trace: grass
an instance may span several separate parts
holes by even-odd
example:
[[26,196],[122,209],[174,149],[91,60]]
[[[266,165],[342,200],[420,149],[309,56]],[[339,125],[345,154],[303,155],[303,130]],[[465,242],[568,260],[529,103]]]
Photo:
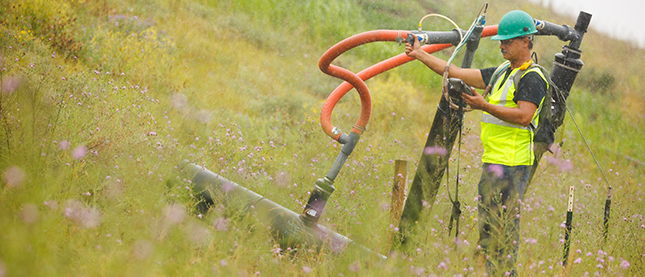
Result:
[[[392,4],[385,1],[248,1],[220,2],[214,1],[2,0],[0,7],[0,172],[3,178],[0,193],[0,276],[103,275],[149,276],[168,275],[365,275],[482,275],[485,269],[472,257],[477,243],[475,185],[481,172],[478,111],[466,115],[464,141],[460,155],[462,215],[458,249],[446,232],[450,209],[446,187],[442,186],[432,208],[424,211],[422,229],[410,252],[394,252],[385,263],[369,263],[352,254],[338,255],[312,249],[283,249],[249,217],[216,206],[207,214],[198,214],[187,183],[166,184],[176,176],[175,165],[187,158],[299,214],[315,180],[326,174],[340,148],[319,129],[318,116],[323,102],[340,81],[322,74],[317,67],[318,58],[332,45],[353,34],[376,29],[415,29],[421,16],[436,11],[452,18],[465,29],[479,9],[458,1],[410,1]],[[601,228],[606,186],[569,117],[558,135],[564,142],[558,155],[542,160],[537,180],[530,186],[523,203],[519,270],[526,275],[643,275],[643,165],[633,161],[645,158],[641,81],[642,51],[622,42],[611,42],[593,31],[584,36],[582,60],[596,73],[582,71],[569,100],[572,111],[614,189],[609,238],[603,245]],[[439,78],[416,61],[367,81],[373,100],[373,115],[366,132],[336,180],[337,191],[331,196],[321,223],[385,255],[390,231],[389,208],[394,159],[409,160],[409,173],[415,170],[439,96]],[[402,52],[403,48],[391,43],[375,43],[349,52],[334,62],[355,72]],[[568,186],[577,186],[570,268],[559,266]],[[495,23],[508,9],[530,9],[533,16],[572,26],[575,21],[525,3],[492,3],[489,9],[489,22]],[[358,115],[358,97],[351,91],[337,106],[331,122],[348,131]],[[496,45],[483,40],[472,67],[494,66],[502,62]],[[548,64],[563,43],[541,37],[535,44],[542,64]],[[615,78],[612,86],[600,89],[585,85],[603,76],[603,71]],[[435,19],[425,22],[424,29],[448,30],[452,27]],[[606,55],[609,50],[630,55]],[[451,157],[451,170],[457,165],[455,156]],[[559,167],[567,160],[573,168]],[[446,59],[449,50],[436,54]]]

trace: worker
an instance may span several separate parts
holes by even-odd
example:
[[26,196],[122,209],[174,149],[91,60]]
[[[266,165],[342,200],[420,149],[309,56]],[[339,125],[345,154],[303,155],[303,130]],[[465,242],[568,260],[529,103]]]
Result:
[[[519,203],[523,198],[528,181],[531,167],[534,161],[533,142],[534,131],[537,126],[537,117],[548,87],[547,79],[538,68],[528,67],[533,63],[531,56],[534,35],[537,31],[533,18],[527,12],[516,10],[504,15],[499,23],[498,32],[491,40],[501,41],[499,47],[503,56],[511,64],[505,72],[501,73],[493,85],[486,99],[473,88],[485,89],[497,67],[481,69],[460,68],[454,65],[449,67],[449,77],[459,78],[472,87],[473,96],[461,93],[463,99],[471,108],[483,111],[481,122],[481,140],[484,148],[483,161],[483,171],[478,186],[479,244],[486,259],[486,270],[490,276],[515,276],[517,256],[519,244]],[[443,75],[446,62],[421,50],[419,42],[415,40],[414,45],[406,44],[405,54],[422,62],[436,73]],[[524,73],[516,87],[513,83],[514,77],[519,72]]]

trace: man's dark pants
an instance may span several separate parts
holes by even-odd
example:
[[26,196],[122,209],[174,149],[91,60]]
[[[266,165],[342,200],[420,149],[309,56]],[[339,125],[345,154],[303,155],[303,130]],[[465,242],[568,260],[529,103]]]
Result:
[[515,266],[519,245],[519,233],[520,203],[523,198],[529,178],[531,166],[512,166],[484,163],[482,175],[478,186],[479,198],[478,210],[479,214],[479,222],[480,244],[488,258],[486,262],[487,271],[490,275],[497,276],[505,275],[508,271],[512,277],[516,275]]

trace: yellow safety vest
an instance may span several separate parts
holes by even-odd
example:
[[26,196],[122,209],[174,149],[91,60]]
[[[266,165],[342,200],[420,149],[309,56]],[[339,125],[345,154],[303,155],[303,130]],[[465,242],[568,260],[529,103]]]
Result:
[[[526,127],[504,121],[486,112],[483,113],[481,121],[481,140],[485,151],[482,158],[483,163],[489,163],[500,164],[509,166],[528,165],[532,165],[534,160],[533,143],[534,131],[537,127],[539,112],[542,107],[543,99],[541,103],[533,116],[532,122]],[[494,84],[492,92],[488,98],[488,102],[494,105],[516,108],[519,106],[513,101],[516,86],[513,84],[514,80],[514,76],[520,69],[514,68],[507,79],[499,78]],[[524,71],[522,77],[529,72],[537,72],[544,80],[547,84],[547,90],[549,85],[541,71],[536,66]]]

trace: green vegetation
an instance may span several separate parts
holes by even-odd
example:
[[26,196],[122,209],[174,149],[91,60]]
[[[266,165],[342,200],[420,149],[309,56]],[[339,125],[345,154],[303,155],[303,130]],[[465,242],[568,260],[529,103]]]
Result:
[[[410,253],[394,252],[385,263],[368,263],[351,254],[335,255],[324,249],[282,249],[246,215],[236,215],[216,206],[207,214],[197,213],[188,183],[166,185],[177,176],[175,165],[186,158],[299,213],[315,180],[327,172],[339,151],[338,144],[326,137],[317,123],[321,106],[340,81],[320,73],[316,63],[324,51],[345,37],[375,29],[416,29],[421,16],[438,12],[454,19],[463,29],[469,26],[480,7],[465,1],[419,0],[398,2],[373,0],[284,1],[272,0],[223,1],[113,0],[0,0],[0,227],[0,276],[175,276],[320,275],[325,276],[482,275],[485,268],[472,257],[477,243],[476,183],[480,177],[482,148],[478,138],[480,112],[466,115],[461,161],[462,232],[457,247],[447,233],[450,205],[443,185],[432,208],[424,214],[423,232],[412,240],[415,246]],[[643,162],[645,155],[645,98],[640,89],[645,78],[643,50],[590,31],[582,44],[585,66],[570,96],[570,107],[614,189],[609,239],[602,244],[601,229],[606,187],[569,117],[557,138],[564,142],[555,155],[547,154],[524,199],[519,261],[522,275],[612,275],[637,276],[645,274]],[[385,255],[390,232],[389,207],[395,159],[406,159],[414,172],[440,95],[440,78],[416,61],[367,81],[373,101],[373,113],[368,129],[341,172],[321,223]],[[357,72],[377,62],[403,52],[404,48],[392,43],[375,43],[352,50],[333,63]],[[508,9],[526,9],[535,17],[562,24],[574,25],[575,19],[556,17],[550,11],[525,3],[490,2],[488,22],[495,24]],[[568,186],[576,185],[574,228],[568,269],[559,266]],[[357,93],[351,92],[335,107],[333,124],[349,131],[359,112]],[[496,44],[483,40],[472,67],[496,66],[503,61]],[[548,66],[563,43],[554,38],[538,38],[536,45],[541,64]],[[448,30],[453,27],[436,18],[423,23],[426,30]],[[447,50],[436,54],[445,59],[451,52]]]

